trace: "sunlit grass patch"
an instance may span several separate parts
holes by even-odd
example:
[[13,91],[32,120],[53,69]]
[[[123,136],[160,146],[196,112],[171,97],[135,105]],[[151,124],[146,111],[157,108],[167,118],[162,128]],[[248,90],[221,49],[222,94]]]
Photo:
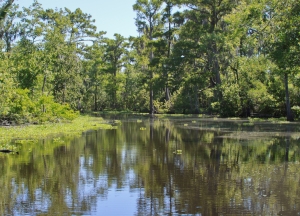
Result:
[[249,122],[262,122],[267,120],[259,118],[254,118],[250,117],[248,118]]
[[231,117],[227,119],[231,120],[241,120],[241,118],[239,117]]
[[56,134],[75,135],[79,135],[83,132],[92,129],[92,130],[101,129],[115,129],[117,128],[109,124],[105,124],[102,118],[86,116],[81,116],[71,121],[59,123],[47,123],[40,125],[26,125],[6,127],[0,127],[0,138],[1,136],[0,143],[10,142],[8,141],[12,140],[16,140],[17,143],[28,142],[28,140],[37,140],[45,138],[49,136],[52,136]]
[[292,123],[288,121],[287,122],[286,118],[282,118],[284,117],[280,118],[270,118],[267,120],[273,123],[277,123],[282,124]]

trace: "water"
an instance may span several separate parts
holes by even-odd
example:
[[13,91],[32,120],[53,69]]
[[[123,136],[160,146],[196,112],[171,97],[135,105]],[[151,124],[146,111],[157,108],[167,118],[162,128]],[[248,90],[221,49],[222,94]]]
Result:
[[86,131],[80,137],[64,136],[33,143],[14,144],[20,149],[19,154],[8,154],[0,153],[0,215],[196,215],[300,215],[300,162],[299,123],[282,124],[261,122],[253,123],[247,121],[235,120],[205,119],[188,117],[156,119],[152,120],[145,117],[137,116],[126,117],[112,116],[122,122],[113,130]]

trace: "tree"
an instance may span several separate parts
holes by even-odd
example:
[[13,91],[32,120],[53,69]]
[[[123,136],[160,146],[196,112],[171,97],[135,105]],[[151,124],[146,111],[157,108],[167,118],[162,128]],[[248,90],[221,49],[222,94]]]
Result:
[[54,50],[57,52],[52,55],[53,68],[52,66],[53,74],[53,94],[57,100],[63,103],[70,103],[74,108],[78,107],[78,102],[81,98],[80,91],[83,87],[83,83],[80,74],[82,67],[80,58],[83,56],[87,41],[94,41],[102,35],[102,32],[96,32],[96,26],[93,24],[96,20],[92,20],[90,15],[83,13],[79,8],[72,12],[67,8],[54,11],[51,9],[44,11],[40,16],[43,21],[47,23],[47,29],[44,40],[47,45],[48,50]]
[[[2,22],[6,17],[8,13],[10,8],[12,5],[14,1],[15,0],[8,0],[1,6],[0,11],[0,22]],[[0,35],[0,39],[2,37],[1,33]]]
[[4,49],[6,52],[10,52],[11,51],[11,47],[14,41],[16,40],[20,33],[20,27],[16,19],[22,17],[22,15],[21,11],[18,11],[18,5],[13,4],[8,8],[4,10],[8,13],[6,13],[4,18],[1,20],[0,21],[0,39],[2,39],[5,43]]
[[289,76],[295,72],[300,65],[298,57],[300,53],[299,41],[300,39],[300,21],[299,16],[300,8],[300,4],[298,1],[290,0],[284,1],[275,1],[274,5],[269,6],[273,11],[273,16],[269,15],[270,23],[272,23],[270,30],[275,36],[275,37],[269,39],[269,49],[270,55],[278,67],[280,72],[284,77],[285,94],[286,106],[286,116],[288,121],[292,121],[294,118],[291,109],[290,99],[289,92]]
[[162,27],[161,22],[161,14],[162,0],[137,0],[133,6],[133,10],[137,12],[136,25],[140,34],[143,36],[144,49],[148,50],[144,53],[148,56],[147,58],[147,62],[144,62],[142,69],[148,72],[149,80],[148,79],[149,87],[149,114],[152,116],[154,113],[154,106],[153,102],[154,98],[153,91],[153,83],[154,69],[153,65],[154,53],[153,41],[155,38],[155,33],[160,32]]
[[268,58],[266,51],[266,43],[267,39],[265,30],[267,25],[264,18],[265,14],[265,3],[261,1],[247,1],[240,1],[239,3],[233,12],[225,16],[225,20],[227,24],[227,33],[225,37],[226,44],[229,48],[228,52],[229,66],[226,72],[226,78],[223,86],[224,94],[224,102],[232,109],[227,109],[228,114],[233,115],[237,115],[245,117],[249,117],[253,113],[260,113],[260,115],[265,116],[274,115],[276,112],[276,102],[275,97],[271,93],[269,85],[273,64]]
[[[188,98],[190,106],[189,111],[195,113],[200,113],[200,97],[207,101],[202,105],[207,104],[212,107],[218,107],[223,103],[222,98],[222,75],[225,75],[228,64],[228,48],[225,41],[226,29],[226,23],[224,19],[225,15],[230,13],[235,6],[236,2],[234,1],[194,1],[182,0],[176,2],[179,6],[183,6],[187,9],[182,13],[174,14],[174,24],[179,27],[179,32],[176,36],[177,42],[176,49],[180,52],[175,55],[184,57],[185,68],[183,71],[182,77],[191,77],[187,79],[182,79],[186,84],[184,88],[180,89],[185,91],[185,92],[182,98]],[[208,92],[212,90],[214,94],[212,98]],[[220,112],[219,107],[216,112]],[[185,97],[187,93],[189,97]],[[176,50],[174,46],[173,51]],[[203,98],[209,98],[208,100]]]
[[166,66],[166,68],[163,68],[163,73],[165,80],[165,100],[169,102],[171,95],[170,90],[168,85],[169,67],[172,49],[174,41],[174,35],[176,28],[172,26],[173,22],[173,17],[172,10],[175,5],[175,3],[170,0],[165,0],[167,1],[164,1],[166,5],[163,11],[163,13],[162,20],[165,25],[165,30],[164,28],[163,36],[167,45],[166,57],[165,55],[166,60],[167,61],[162,64]]
[[[106,66],[105,57],[105,48],[103,39],[98,39],[100,40],[95,41],[91,46],[87,47],[84,57],[83,64],[83,75],[84,73],[83,80],[85,88],[82,94],[83,96],[84,109],[91,109],[95,111],[100,111],[103,107],[103,102],[106,98],[103,96],[104,88],[104,84],[103,80],[106,79],[104,75]],[[100,95],[102,95],[101,99],[102,107],[100,104]],[[91,97],[93,97],[93,101],[90,100]]]
[[124,60],[125,55],[127,52],[128,43],[124,37],[118,34],[114,34],[115,39],[106,39],[104,40],[105,44],[105,57],[104,57],[107,63],[107,66],[106,71],[113,76],[110,83],[109,84],[110,93],[112,98],[112,108],[115,109],[117,108],[117,92],[120,88],[121,86],[119,85],[118,78],[118,74],[123,68],[124,70]]

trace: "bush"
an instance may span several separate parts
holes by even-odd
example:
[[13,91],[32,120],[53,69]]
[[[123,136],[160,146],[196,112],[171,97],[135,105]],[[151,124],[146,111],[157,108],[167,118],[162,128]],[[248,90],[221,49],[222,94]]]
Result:
[[35,101],[32,100],[29,96],[29,90],[25,89],[15,89],[6,99],[5,103],[1,105],[3,109],[0,110],[0,119],[19,124],[28,123],[33,123],[52,122],[64,120],[72,120],[77,117],[78,117],[79,113],[71,109],[69,105],[62,105],[58,103],[54,102],[53,97],[49,96],[42,96]]
[[300,107],[298,106],[294,106],[291,108],[295,118],[299,119],[300,117]]
[[29,90],[19,89],[15,89],[10,96],[7,101],[6,107],[7,106],[8,107],[8,111],[6,115],[4,113],[4,117],[11,121],[18,123],[23,123],[28,122],[32,119],[32,115],[35,111],[35,105],[31,100],[28,95]]
[[53,121],[68,120],[72,120],[78,117],[79,113],[71,109],[69,105],[67,104],[63,105],[55,102],[54,101],[53,97],[49,96],[41,96],[38,101],[37,103],[38,111],[36,112],[37,120],[40,122]]

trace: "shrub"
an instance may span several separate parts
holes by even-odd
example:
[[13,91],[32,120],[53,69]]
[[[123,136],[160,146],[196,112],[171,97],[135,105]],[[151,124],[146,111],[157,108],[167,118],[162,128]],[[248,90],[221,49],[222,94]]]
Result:
[[79,113],[71,109],[68,104],[62,105],[54,101],[53,97],[49,96],[43,96],[39,97],[35,102],[29,96],[29,90],[25,89],[15,89],[6,99],[4,104],[2,104],[2,108],[0,111],[0,119],[4,120],[4,119],[10,122],[14,122],[18,124],[29,123],[33,123],[52,122],[64,120],[72,120],[78,117]]
[[298,106],[294,106],[291,108],[295,118],[299,119],[300,117],[300,107]]
[[55,102],[52,96],[41,96],[37,102],[38,112],[36,112],[37,120],[40,122],[53,121],[68,120],[72,120],[79,116],[79,112],[77,111],[72,110],[68,104],[63,105]]

